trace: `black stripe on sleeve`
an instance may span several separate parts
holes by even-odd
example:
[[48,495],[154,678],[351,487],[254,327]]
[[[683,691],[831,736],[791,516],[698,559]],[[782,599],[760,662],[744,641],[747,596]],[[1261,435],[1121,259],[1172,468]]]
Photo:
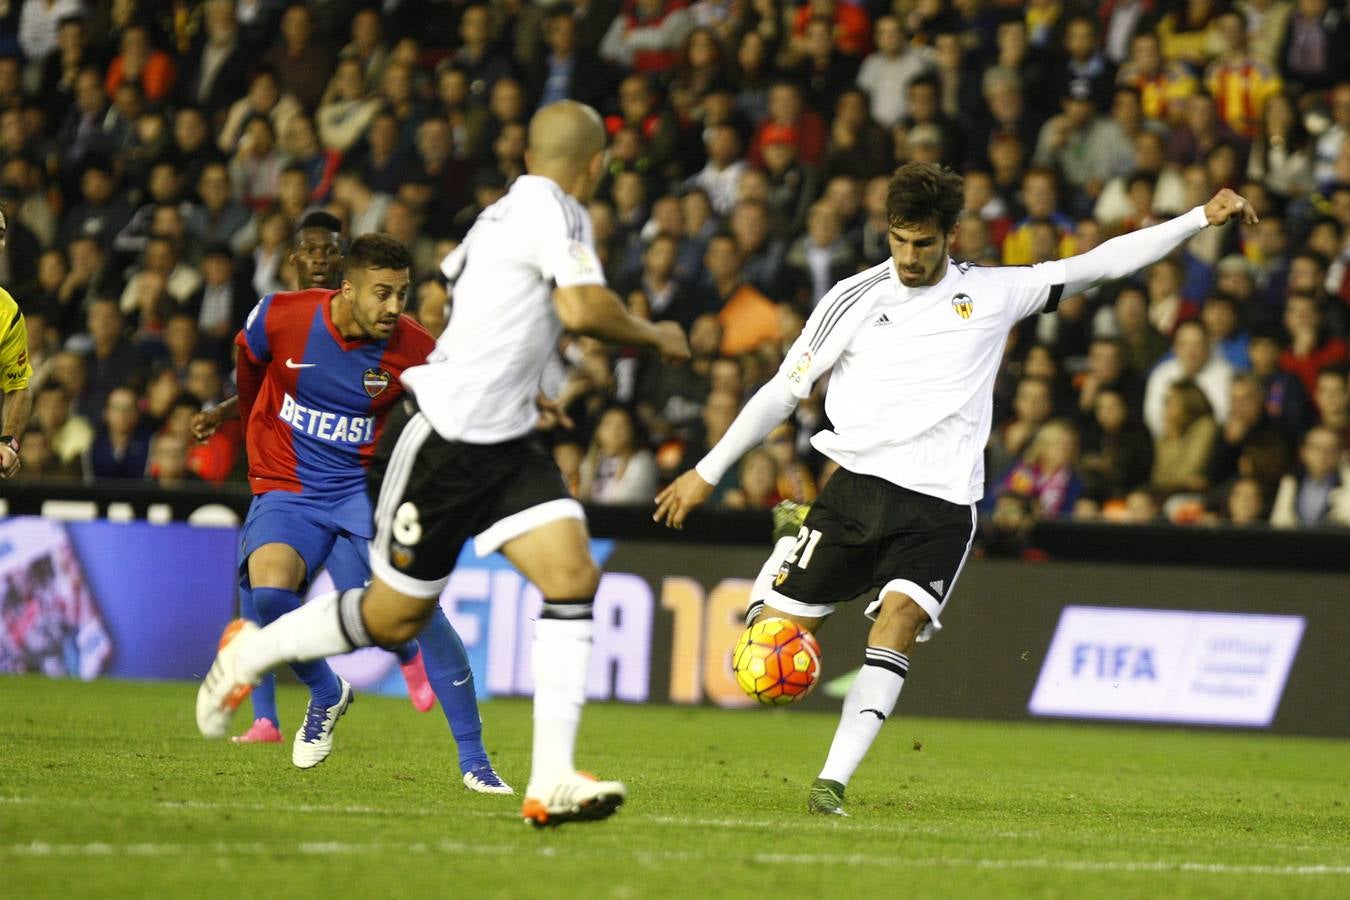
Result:
[[830,333],[848,311],[868,290],[887,279],[887,273],[882,272],[844,292],[833,303],[822,319],[820,327],[809,343],[809,348],[813,354],[819,352]]
[[0,338],[7,337],[11,331],[15,328],[22,314],[21,310],[16,307],[14,313],[8,325],[0,333]]
[[1055,284],[1051,286],[1048,298],[1042,310],[1043,313],[1055,312],[1060,302],[1064,288],[1064,284]]

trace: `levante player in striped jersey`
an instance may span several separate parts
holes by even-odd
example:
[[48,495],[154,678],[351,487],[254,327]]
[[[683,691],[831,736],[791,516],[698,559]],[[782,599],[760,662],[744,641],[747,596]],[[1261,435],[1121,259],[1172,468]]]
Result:
[[[403,313],[408,291],[410,258],[400,243],[385,235],[368,235],[353,242],[339,288],[274,293],[262,299],[237,337],[238,414],[245,420],[250,482],[255,496],[242,532],[241,594],[264,624],[300,606],[300,594],[319,567],[326,565],[338,588],[363,585],[370,577],[368,543],[373,534],[372,513],[366,491],[366,470],[387,415],[403,395],[399,377],[404,368],[423,362],[435,343],[430,334]],[[428,676],[456,738],[465,786],[488,794],[512,792],[493,769],[484,749],[471,671],[462,644],[439,608],[418,637]],[[352,688],[321,659],[292,666],[312,694],[305,720],[293,743],[293,762],[300,768],[314,767],[331,753],[333,728],[352,702]],[[336,230],[311,215],[300,227],[297,266],[311,283],[327,283],[342,261]],[[215,426],[228,410],[200,422],[199,434]],[[260,719],[276,715],[274,707],[258,710]],[[400,652],[400,657],[415,655],[416,642]]]

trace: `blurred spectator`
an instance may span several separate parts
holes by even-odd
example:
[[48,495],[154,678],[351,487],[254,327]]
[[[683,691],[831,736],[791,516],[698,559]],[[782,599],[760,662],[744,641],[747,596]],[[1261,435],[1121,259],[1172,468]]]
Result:
[[638,386],[636,412],[644,428],[658,444],[673,439],[688,441],[696,432],[703,405],[709,395],[711,367],[718,354],[722,339],[722,328],[715,314],[705,313],[694,320],[688,329],[691,359],[686,362],[669,362],[654,360],[644,373]]
[[242,42],[232,0],[208,0],[203,4],[202,29],[200,40],[186,59],[182,77],[179,82],[179,97],[183,102],[199,107],[212,120],[247,90],[248,53]]
[[1131,39],[1129,57],[1118,72],[1117,83],[1139,91],[1144,115],[1149,119],[1161,121],[1174,120],[1180,116],[1181,100],[1195,92],[1198,86],[1194,77],[1180,63],[1164,61],[1159,35],[1143,30]]
[[777,462],[772,453],[763,447],[755,447],[748,451],[742,458],[737,468],[737,485],[728,489],[723,496],[723,505],[728,508],[769,510],[782,499],[777,490],[779,475]]
[[645,74],[665,72],[675,67],[679,59],[679,50],[695,23],[683,0],[625,0],[620,15],[613,20],[599,47],[600,55],[610,63]]
[[785,251],[783,244],[773,234],[769,210],[761,201],[740,201],[731,214],[729,225],[741,263],[740,274],[743,279],[763,292],[771,292],[776,290],[782,270]]
[[836,49],[831,23],[827,18],[817,16],[809,20],[800,39],[792,42],[780,62],[780,70],[803,86],[808,105],[821,110],[830,108],[840,91],[853,84],[859,72],[858,59]]
[[1084,484],[1084,495],[1100,503],[1125,497],[1132,488],[1148,482],[1153,462],[1153,446],[1147,430],[1133,415],[1125,396],[1114,388],[1107,387],[1095,392],[1090,419],[1084,433],[1082,453],[1078,465]]
[[[61,384],[50,382],[38,389],[34,402],[32,426],[45,435],[50,451],[54,458],[53,473],[74,477],[78,474],[82,458],[93,442],[96,433],[88,419],[73,413],[70,396]],[[25,468],[28,468],[27,449],[25,445]]]
[[1265,523],[1265,501],[1260,483],[1255,478],[1240,478],[1233,482],[1226,495],[1222,519],[1228,524],[1237,527],[1247,527]]
[[1039,430],[1055,413],[1053,388],[1046,379],[1033,376],[1024,376],[1017,384],[1012,406],[1013,415],[995,428],[991,435],[987,451],[987,479],[1000,481],[1010,468],[1023,453]]
[[1287,463],[1289,439],[1278,423],[1271,419],[1265,408],[1265,395],[1259,377],[1244,372],[1234,375],[1230,388],[1230,409],[1228,417],[1217,433],[1209,471],[1210,483],[1217,485],[1227,482],[1239,473],[1239,459],[1254,444],[1262,444],[1280,454],[1280,472]]
[[323,146],[330,150],[345,153],[358,143],[368,130],[372,121],[382,108],[382,102],[368,92],[366,74],[361,61],[354,57],[346,57],[337,62],[333,77],[320,101],[315,117]]
[[118,387],[108,393],[102,416],[104,424],[85,455],[84,476],[86,481],[108,478],[121,479],[142,479],[146,473],[149,451],[149,438],[140,428],[137,393],[130,388]]
[[313,13],[304,3],[291,3],[282,15],[280,26],[281,41],[274,45],[262,58],[263,63],[272,67],[278,74],[278,84],[281,91],[295,97],[305,110],[314,110],[318,104],[333,69],[333,56],[329,49],[313,38]]
[[237,271],[237,265],[229,247],[221,243],[208,246],[202,260],[202,286],[188,298],[187,308],[196,315],[195,322],[202,336],[223,351],[242,325],[248,312],[256,303],[257,297],[250,288],[246,275]]
[[1171,383],[1165,392],[1161,427],[1155,436],[1155,451],[1151,482],[1152,489],[1163,495],[1181,492],[1202,492],[1210,486],[1208,474],[1217,430],[1210,403],[1195,381],[1184,379]]
[[139,87],[146,100],[157,103],[167,98],[172,90],[176,79],[176,68],[172,59],[166,52],[153,46],[148,27],[134,23],[122,32],[120,40],[120,53],[110,62],[104,84],[106,93],[111,100],[125,82]]
[[705,256],[705,268],[712,282],[712,288],[706,302],[707,307],[716,310],[723,331],[721,353],[728,357],[750,352],[762,344],[778,341],[778,314],[775,305],[753,285],[743,280],[740,262],[740,253],[735,240],[728,235],[716,235],[709,243]]
[[1047,220],[1055,226],[1060,240],[1056,249],[1060,257],[1072,255],[1075,251],[1072,240],[1073,222],[1059,207],[1057,179],[1053,171],[1046,169],[1029,169],[1022,179],[1021,200],[1027,215],[1011,229],[1003,245],[1003,261],[1005,265],[1025,265],[1033,263],[1032,240],[1032,223]]
[[1343,51],[1350,41],[1350,23],[1347,19],[1344,8],[1334,10],[1329,0],[1297,0],[1277,56],[1279,68],[1291,85],[1306,90],[1324,89],[1350,74],[1350,60]]
[[244,149],[254,138],[247,133],[247,125],[256,118],[264,117],[270,121],[273,144],[277,132],[283,129],[286,122],[290,117],[303,111],[300,102],[289,93],[284,93],[276,71],[268,66],[260,66],[252,70],[247,93],[230,106],[224,123],[218,135],[218,147],[225,155],[234,155],[236,151]]
[[742,148],[740,136],[735,127],[729,124],[720,124],[705,129],[704,138],[707,155],[707,163],[702,169],[687,179],[686,186],[700,188],[705,191],[718,215],[725,216],[731,212],[735,204],[741,177],[748,166],[748,162],[741,158]]
[[272,123],[268,118],[260,116],[248,120],[238,150],[229,163],[230,181],[233,195],[248,207],[256,211],[264,209],[277,199],[281,173],[286,164],[286,158],[277,145]]
[[960,32],[944,31],[936,33],[934,41],[934,55],[935,69],[933,73],[939,99],[939,111],[949,121],[972,121],[980,115],[983,108],[982,85],[978,73],[973,66],[967,64],[967,56]]
[[449,298],[445,288],[439,279],[434,277],[421,280],[414,293],[413,316],[435,338],[439,338],[448,323],[450,308]]
[[823,168],[828,177],[843,175],[858,177],[889,172],[891,167],[889,152],[892,143],[887,137],[887,132],[873,121],[868,114],[867,97],[861,90],[849,89],[839,93],[834,105],[834,117],[831,121]]
[[624,297],[636,292],[642,294],[650,320],[668,320],[678,322],[687,330],[696,317],[707,310],[696,295],[675,278],[675,268],[679,243],[677,237],[666,234],[657,234],[642,252],[640,273],[630,283],[616,285]]
[[355,60],[361,65],[363,78],[369,86],[378,83],[390,56],[389,49],[385,41],[384,27],[380,8],[366,6],[351,14],[349,32],[350,40],[339,52],[339,60]]
[[813,309],[823,296],[838,282],[855,273],[858,260],[852,247],[844,238],[841,220],[836,210],[823,198],[811,205],[807,220],[806,233],[792,244],[785,256],[783,277],[787,284],[779,295],[805,309]]
[[1271,96],[1265,104],[1261,120],[1248,160],[1246,176],[1261,181],[1272,191],[1286,198],[1295,198],[1309,194],[1313,188],[1313,144],[1293,100],[1288,94],[1280,93]]
[[764,447],[775,461],[777,473],[776,493],[779,498],[801,503],[813,502],[817,494],[815,479],[809,467],[798,459],[798,448],[799,430],[794,420],[788,420],[775,427],[764,440]]
[[185,223],[188,235],[201,248],[220,243],[232,247],[235,238],[249,222],[250,215],[247,209],[232,198],[229,170],[222,162],[212,162],[203,167],[196,183],[197,203],[192,205],[187,211]]
[[1222,424],[1227,418],[1233,369],[1225,360],[1212,354],[1204,325],[1196,321],[1190,321],[1178,326],[1173,342],[1174,356],[1158,364],[1149,375],[1146,385],[1144,403],[1144,421],[1156,438],[1161,436],[1166,428],[1167,415],[1165,411],[1172,386],[1183,381],[1196,386],[1202,391],[1207,401],[1205,412]]
[[1350,386],[1347,382],[1347,374],[1343,367],[1323,369],[1318,375],[1314,395],[1315,404],[1318,411],[1320,424],[1329,428],[1341,436],[1343,442],[1350,438]]
[[1280,76],[1264,63],[1252,57],[1248,47],[1247,23],[1242,13],[1235,9],[1228,9],[1215,16],[1214,29],[1222,49],[1218,58],[1210,64],[1205,74],[1205,87],[1215,99],[1219,116],[1234,132],[1249,140],[1255,136],[1267,100],[1283,88]]
[[864,59],[857,75],[857,85],[866,91],[871,100],[871,118],[878,124],[888,129],[905,117],[907,89],[913,79],[930,70],[932,63],[922,48],[915,46],[905,47],[905,36],[900,22],[895,16],[887,15],[876,19],[874,31],[875,50]]
[[188,467],[188,441],[182,434],[164,432],[157,435],[151,439],[148,461],[147,474],[160,488],[173,488],[196,479]]
[[779,80],[769,89],[767,97],[767,115],[759,124],[748,154],[750,164],[761,167],[765,161],[763,152],[766,135],[772,135],[779,139],[790,137],[796,149],[796,159],[807,165],[816,166],[822,161],[827,135],[826,124],[817,113],[805,107],[799,87],[791,81]]
[[1223,46],[1217,27],[1217,20],[1222,7],[1218,0],[1185,0],[1174,4],[1157,25],[1163,54],[1167,60],[1198,67],[1203,66],[1208,58],[1220,52]]
[[1268,416],[1280,425],[1284,433],[1293,436],[1301,435],[1315,422],[1316,414],[1309,395],[1297,377],[1281,369],[1279,361],[1284,349],[1281,336],[1273,330],[1256,331],[1249,342],[1249,353],[1253,374],[1262,386],[1264,407]]
[[1116,137],[1103,118],[1097,115],[1091,82],[1086,79],[1076,79],[1069,84],[1061,103],[1062,112],[1048,120],[1041,129],[1033,158],[1036,165],[1054,168],[1068,184],[1094,197],[1113,174],[1114,149],[1112,142]]
[[593,55],[578,45],[578,23],[571,9],[566,4],[559,4],[546,10],[543,25],[543,36],[548,52],[541,55],[525,77],[532,109],[560,100],[570,99],[598,107],[606,92],[605,73],[600,61]]
[[1100,392],[1109,391],[1117,393],[1131,409],[1139,409],[1143,396],[1142,380],[1130,369],[1126,348],[1120,339],[1097,337],[1092,340],[1087,353],[1085,369],[1077,380],[1078,411],[1081,416],[1092,416],[1096,408],[1096,398]]
[[1309,430],[1300,447],[1301,473],[1284,475],[1281,480],[1271,516],[1271,524],[1282,528],[1319,525],[1350,526],[1350,467],[1342,459],[1342,444],[1340,436],[1328,428],[1319,426]]
[[762,33],[753,30],[745,33],[738,44],[733,78],[737,105],[750,121],[759,121],[768,113],[768,95],[773,76],[770,47]]
[[1233,369],[1244,371],[1250,368],[1249,353],[1249,336],[1243,327],[1236,301],[1225,294],[1214,294],[1206,300],[1201,312],[1201,321],[1205,328],[1211,344],[1211,352],[1227,361]]
[[1347,356],[1346,342],[1340,338],[1327,334],[1322,307],[1314,296],[1292,295],[1285,300],[1284,327],[1290,338],[1290,346],[1281,354],[1280,365],[1283,370],[1298,377],[1308,394],[1314,394],[1318,372],[1324,367],[1344,362]]
[[1069,515],[1083,490],[1084,484],[1075,471],[1079,454],[1079,432],[1068,419],[1056,419],[1045,423],[1037,432],[1021,458],[1003,479],[996,494],[1013,494],[1030,499],[1037,518],[1056,518]]
[[601,415],[594,431],[590,447],[581,464],[579,495],[581,499],[602,504],[632,504],[649,503],[655,494],[657,484],[655,463],[650,452],[643,448],[632,413],[624,407],[612,406]]

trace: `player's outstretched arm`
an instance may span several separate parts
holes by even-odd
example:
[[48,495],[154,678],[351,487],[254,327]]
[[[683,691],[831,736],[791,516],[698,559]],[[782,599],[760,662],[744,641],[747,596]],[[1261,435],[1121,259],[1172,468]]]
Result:
[[675,528],[681,528],[687,515],[709,498],[716,484],[730,467],[748,450],[762,441],[770,431],[790,415],[798,401],[785,379],[778,375],[760,388],[739,413],[723,437],[694,468],[684,473],[657,495],[654,520]]
[[674,322],[650,322],[630,314],[616,293],[607,287],[595,283],[555,287],[553,298],[560,320],[568,331],[619,344],[650,347],[669,360],[686,360],[691,356],[683,329]]
[[1247,199],[1226,188],[1219,191],[1209,202],[1167,222],[1119,236],[1103,243],[1092,250],[1062,261],[1064,293],[1067,297],[1100,283],[1129,276],[1159,260],[1208,225],[1220,226],[1237,217],[1247,224],[1254,224],[1259,220]]

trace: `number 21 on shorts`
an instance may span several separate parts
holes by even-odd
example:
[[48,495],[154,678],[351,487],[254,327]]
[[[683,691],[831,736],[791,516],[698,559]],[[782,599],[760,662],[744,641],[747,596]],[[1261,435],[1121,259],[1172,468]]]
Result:
[[817,545],[823,534],[818,530],[802,526],[799,531],[794,547],[785,558],[785,564],[794,564],[804,571],[809,565]]

